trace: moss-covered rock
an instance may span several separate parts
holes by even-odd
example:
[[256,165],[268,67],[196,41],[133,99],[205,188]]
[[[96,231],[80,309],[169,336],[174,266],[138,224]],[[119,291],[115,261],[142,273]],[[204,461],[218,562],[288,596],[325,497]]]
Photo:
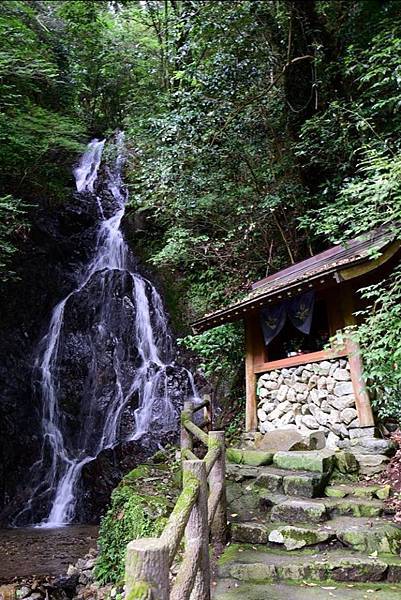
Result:
[[335,461],[334,468],[338,471],[343,474],[355,474],[358,472],[359,468],[358,462],[353,454],[349,452],[343,451],[337,451],[335,454]]
[[326,506],[331,515],[350,515],[356,517],[379,517],[383,512],[383,505],[379,500],[375,500],[351,498],[333,498],[325,500]]
[[306,546],[310,546],[327,541],[333,534],[327,531],[293,526],[283,526],[269,532],[269,541],[281,544],[288,550],[293,550],[305,547]]
[[377,498],[384,500],[389,498],[391,494],[391,486],[389,485],[385,485],[376,490],[375,494]]
[[312,474],[312,473],[296,473],[285,476],[283,479],[283,489],[285,494],[291,496],[299,496],[307,498],[312,498],[318,496],[324,486],[325,479],[321,473]]
[[300,451],[278,452],[274,455],[273,462],[274,466],[282,469],[293,470],[310,471],[323,473],[327,473],[331,471],[334,464],[334,452],[326,450],[319,450],[317,451]]
[[338,486],[330,485],[325,488],[325,495],[326,497],[335,498],[343,498],[348,495],[349,491],[345,486]]
[[345,530],[337,532],[337,537],[345,544],[359,551],[368,553],[377,552],[380,554],[399,554],[401,546],[401,529],[395,525],[388,523],[377,523],[373,522],[370,527],[350,527]]
[[228,448],[226,452],[226,457],[228,461],[233,463],[254,466],[259,466],[271,464],[273,457],[273,453],[256,450],[245,450],[233,448]]

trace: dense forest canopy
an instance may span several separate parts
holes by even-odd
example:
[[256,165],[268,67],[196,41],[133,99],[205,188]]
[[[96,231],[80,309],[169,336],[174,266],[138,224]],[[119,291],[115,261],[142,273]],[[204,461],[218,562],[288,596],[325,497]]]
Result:
[[[36,208],[65,202],[72,189],[71,166],[89,138],[107,136],[118,128],[125,130],[130,154],[126,175],[131,197],[127,220],[127,237],[141,259],[160,274],[176,330],[185,336],[184,343],[202,355],[207,372],[217,377],[237,368],[241,351],[241,331],[231,324],[194,338],[188,334],[190,320],[238,297],[252,281],[329,246],[381,225],[398,224],[401,217],[401,6],[399,0],[187,0],[97,1],[88,0],[44,1],[4,0],[0,5],[1,146],[0,159],[0,274],[5,290],[10,279],[18,276],[18,258],[29,235]],[[376,405],[381,414],[399,416],[401,337],[401,273],[398,269],[391,278],[364,292],[373,306],[359,333],[367,372],[375,389],[385,390],[385,402],[378,395]]]

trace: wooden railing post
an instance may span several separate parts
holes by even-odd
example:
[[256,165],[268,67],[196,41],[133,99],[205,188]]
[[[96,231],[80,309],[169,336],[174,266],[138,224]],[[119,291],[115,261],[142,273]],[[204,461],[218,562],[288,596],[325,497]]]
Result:
[[211,530],[212,538],[216,541],[225,544],[227,540],[227,508],[225,482],[225,436],[224,431],[209,431],[209,448],[220,447],[220,454],[210,472],[209,477],[209,487],[213,494],[215,493],[219,495],[219,500],[211,526]]
[[191,600],[210,600],[210,573],[209,550],[209,528],[207,520],[207,502],[208,496],[206,466],[203,460],[188,460],[183,463],[184,473],[184,483],[187,478],[196,478],[199,482],[199,492],[197,500],[191,512],[185,532],[185,550],[191,556],[197,555],[199,558],[195,578],[190,596]]
[[158,538],[144,538],[131,541],[127,547],[125,573],[126,596],[127,600],[169,600],[169,562],[168,547],[166,543]]
[[184,425],[185,419],[192,420],[193,408],[193,401],[185,401],[184,403],[183,410],[181,414],[181,420],[180,441],[181,451],[187,449],[192,451],[193,447],[192,436],[189,432]]

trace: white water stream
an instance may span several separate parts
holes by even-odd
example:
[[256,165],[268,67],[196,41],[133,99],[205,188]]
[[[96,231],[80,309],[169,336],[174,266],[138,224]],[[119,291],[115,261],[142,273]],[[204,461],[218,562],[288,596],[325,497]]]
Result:
[[[102,217],[98,230],[96,249],[93,257],[83,269],[76,288],[55,306],[47,332],[40,344],[36,367],[40,375],[39,383],[42,399],[42,429],[43,439],[42,456],[32,469],[43,474],[40,483],[34,491],[31,500],[17,518],[30,509],[33,499],[40,496],[50,504],[49,515],[36,526],[55,527],[73,522],[76,509],[78,485],[83,467],[106,448],[111,448],[121,441],[119,432],[121,415],[129,399],[135,394],[139,401],[135,413],[135,427],[128,439],[138,439],[151,432],[153,424],[157,421],[162,430],[166,432],[176,429],[177,423],[177,411],[169,396],[166,368],[172,365],[173,355],[171,340],[166,316],[160,296],[152,284],[137,273],[129,269],[129,254],[120,227],[125,210],[127,196],[122,179],[122,171],[124,160],[123,135],[119,134],[117,141],[117,157],[114,165],[106,170],[106,187],[114,199],[116,208],[108,219],[104,217],[101,193],[95,198]],[[133,281],[133,295],[128,300],[135,308],[135,341],[140,359],[129,389],[124,389],[117,360],[115,365],[114,390],[105,410],[96,405],[97,399],[91,394],[83,400],[94,405],[86,408],[87,417],[80,422],[79,443],[70,443],[63,413],[58,400],[58,371],[65,311],[70,298],[82,291],[94,275],[101,279],[104,291],[101,299],[102,321],[98,327],[100,331],[108,325],[107,317],[112,298],[106,279],[115,270],[124,271]],[[96,182],[105,142],[95,139],[88,146],[74,172],[78,192],[85,194],[95,194]],[[101,425],[94,431],[89,431],[94,413]],[[189,386],[196,397],[192,376],[188,371]]]

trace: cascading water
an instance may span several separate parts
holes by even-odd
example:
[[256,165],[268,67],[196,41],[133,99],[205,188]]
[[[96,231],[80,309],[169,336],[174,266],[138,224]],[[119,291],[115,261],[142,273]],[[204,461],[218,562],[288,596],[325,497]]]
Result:
[[[41,341],[35,366],[38,377],[37,385],[43,406],[42,417],[43,442],[41,456],[31,470],[36,481],[30,501],[17,516],[16,523],[26,520],[29,514],[33,521],[38,511],[33,509],[33,503],[43,507],[39,526],[54,527],[72,522],[75,514],[79,481],[84,466],[97,457],[100,452],[122,441],[139,439],[148,434],[154,435],[175,430],[177,426],[177,405],[171,397],[171,377],[180,367],[175,366],[172,342],[166,316],[160,296],[152,284],[135,271],[135,265],[120,229],[127,197],[122,178],[124,160],[123,135],[119,134],[116,140],[117,157],[111,167],[106,166],[103,186],[97,184],[105,141],[92,140],[74,172],[77,189],[83,201],[95,201],[100,219],[95,253],[78,275],[76,288],[54,307],[48,331]],[[132,427],[122,426],[122,416],[127,407],[134,402]],[[183,368],[188,393],[197,396],[191,374]],[[80,383],[72,389],[70,380],[75,378]]]

